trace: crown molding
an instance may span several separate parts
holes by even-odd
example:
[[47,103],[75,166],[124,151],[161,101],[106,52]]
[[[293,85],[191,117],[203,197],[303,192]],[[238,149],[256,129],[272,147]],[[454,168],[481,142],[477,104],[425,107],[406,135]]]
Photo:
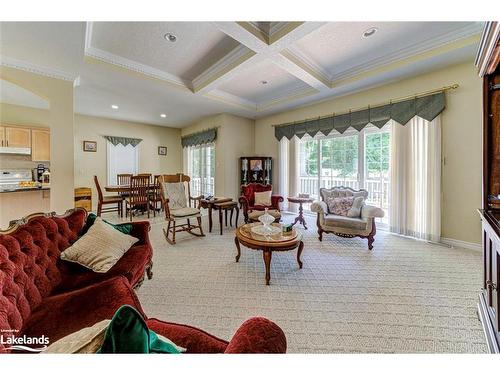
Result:
[[198,92],[212,82],[219,78],[250,58],[256,55],[256,53],[245,46],[241,44],[226,55],[195,78],[192,82],[194,93]]
[[205,97],[232,105],[237,106],[243,109],[250,111],[257,111],[257,103],[251,101],[232,94],[226,92],[221,90],[215,89],[204,95]]
[[308,73],[312,75],[326,86],[331,89],[331,81],[329,77],[329,73],[319,65],[303,53],[295,46],[290,46],[281,52],[282,55],[297,65],[304,70],[308,71]]
[[179,77],[173,75],[166,72],[138,62],[122,57],[94,47],[90,47],[85,49],[85,56],[107,63],[138,73],[176,85],[181,87],[190,89],[189,82],[186,82]]
[[62,80],[72,82],[74,82],[78,75],[73,75],[67,72],[27,62],[0,55],[0,65],[5,67],[12,68],[43,76],[50,78]]
[[101,61],[132,71],[179,86],[183,88],[191,89],[191,82],[186,81],[179,77],[171,74],[164,71],[112,53],[102,50],[98,48],[92,47],[93,22],[86,22],[85,41],[85,49],[84,53],[86,57],[90,57],[95,59]]
[[401,49],[389,55],[374,59],[354,67],[335,74],[330,77],[330,81],[333,85],[335,81],[343,80],[351,78],[359,74],[382,67],[405,59],[411,57],[429,52],[439,47],[452,44],[480,33],[482,29],[481,24],[476,23],[457,30],[452,31],[435,38],[431,38],[423,42],[412,45]]
[[302,98],[319,93],[318,89],[310,88],[301,88],[294,90],[282,95],[278,96],[274,98],[258,104],[257,108],[257,112],[261,112],[269,109],[278,105],[289,103]]

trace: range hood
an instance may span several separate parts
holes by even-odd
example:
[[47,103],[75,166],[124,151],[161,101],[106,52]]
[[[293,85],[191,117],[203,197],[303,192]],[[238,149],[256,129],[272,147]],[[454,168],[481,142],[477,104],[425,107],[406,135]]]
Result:
[[0,154],[10,154],[27,155],[31,155],[31,148],[17,147],[0,147]]

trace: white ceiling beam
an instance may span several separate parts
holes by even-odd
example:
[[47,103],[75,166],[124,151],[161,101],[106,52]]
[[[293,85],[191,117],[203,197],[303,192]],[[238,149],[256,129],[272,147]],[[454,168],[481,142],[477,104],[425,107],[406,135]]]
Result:
[[268,59],[292,75],[319,91],[330,89],[330,83],[322,74],[297,58],[292,57],[291,53],[284,55],[280,53],[297,41],[325,24],[324,22],[295,22],[280,29],[280,38],[270,45],[266,42],[266,38],[262,36],[261,31],[249,22],[213,22],[217,28],[246,47],[252,53],[243,51],[241,47],[234,50],[222,59],[193,80],[193,89],[195,93],[205,94],[218,88],[222,83],[227,81],[245,69],[264,60]]

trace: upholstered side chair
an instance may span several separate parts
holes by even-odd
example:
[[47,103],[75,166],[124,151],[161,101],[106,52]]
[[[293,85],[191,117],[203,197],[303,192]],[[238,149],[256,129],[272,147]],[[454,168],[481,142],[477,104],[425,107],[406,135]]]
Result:
[[311,210],[317,213],[317,225],[320,242],[322,241],[323,233],[331,233],[341,237],[353,238],[354,237],[366,238],[368,241],[368,249],[372,251],[376,232],[375,218],[380,218],[384,217],[384,211],[380,208],[362,203],[359,217],[352,217],[337,215],[330,212],[329,207],[327,203],[329,198],[346,197],[364,197],[365,200],[368,196],[368,191],[363,189],[357,190],[347,187],[340,186],[329,189],[321,188],[320,191],[321,200],[314,202],[311,206]]
[[[195,236],[201,237],[205,236],[203,232],[201,219],[200,202],[204,195],[196,197],[192,197],[190,191],[190,177],[183,174],[176,174],[174,175],[160,175],[158,179],[161,193],[160,196],[167,223],[167,228],[163,230],[167,242],[173,245],[176,243],[176,233],[185,231]],[[196,220],[198,224],[193,224],[190,220]],[[199,233],[193,232],[193,230],[199,230]],[[185,222],[180,224],[178,222]]]
[[243,211],[245,223],[258,221],[259,217],[264,214],[266,208],[268,209],[268,213],[275,218],[275,222],[279,222],[281,219],[280,204],[285,199],[278,195],[272,195],[271,200],[269,205],[257,205],[255,202],[255,193],[259,193],[268,191],[272,191],[272,185],[268,185],[257,183],[252,183],[241,186],[241,195],[239,199],[239,203]]

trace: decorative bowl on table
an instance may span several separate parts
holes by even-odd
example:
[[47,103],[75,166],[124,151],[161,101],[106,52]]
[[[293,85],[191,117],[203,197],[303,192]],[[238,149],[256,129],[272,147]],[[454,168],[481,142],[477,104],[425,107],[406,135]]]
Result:
[[266,207],[265,211],[266,212],[257,219],[263,224],[261,225],[252,226],[251,231],[259,235],[272,235],[281,232],[281,228],[274,226],[270,225],[276,220],[273,216],[268,213],[268,209]]

